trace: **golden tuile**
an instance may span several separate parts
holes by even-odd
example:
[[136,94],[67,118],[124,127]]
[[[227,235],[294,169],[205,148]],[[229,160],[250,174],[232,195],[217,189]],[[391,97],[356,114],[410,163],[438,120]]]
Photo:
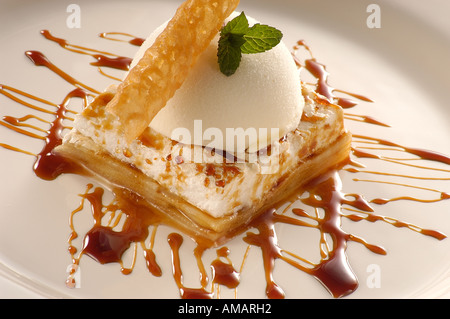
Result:
[[129,73],[122,83],[118,86],[117,93],[107,105],[106,110],[119,118],[121,129],[125,135],[126,139],[129,143],[141,134],[160,110],[165,106],[167,102],[181,86],[201,53],[205,50],[222,26],[224,21],[238,6],[240,0],[186,0],[177,10],[175,15],[169,22],[166,28],[156,39],[153,45],[147,49],[143,57]]

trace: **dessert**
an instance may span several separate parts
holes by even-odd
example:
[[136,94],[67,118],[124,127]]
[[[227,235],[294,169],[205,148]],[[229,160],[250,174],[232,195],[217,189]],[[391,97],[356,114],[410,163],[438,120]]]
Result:
[[[309,181],[344,162],[349,156],[351,136],[344,128],[342,109],[301,84],[293,58],[282,44],[271,53],[249,56],[234,76],[238,82],[220,73],[218,65],[214,65],[206,79],[214,84],[211,92],[197,94],[207,102],[189,101],[184,105],[184,98],[196,89],[205,64],[211,64],[211,47],[217,51],[217,30],[238,4],[222,5],[229,10],[225,13],[220,9],[214,25],[206,18],[200,21],[209,26],[199,40],[194,31],[183,31],[181,36],[176,32],[192,13],[183,10],[205,10],[199,16],[207,15],[210,8],[201,1],[198,9],[190,7],[195,1],[187,1],[154,41],[150,36],[148,49],[144,44],[142,57],[135,58],[134,65],[121,84],[109,88],[95,99],[77,118],[73,130],[65,136],[63,144],[55,149],[55,153],[76,163],[110,187],[129,190],[143,198],[151,210],[168,217],[172,225],[190,236],[214,245],[220,244],[244,229],[255,218],[303,186]],[[206,113],[215,91],[224,98],[222,84],[230,81],[235,87],[251,80],[255,72],[259,82],[253,92],[249,92],[250,100],[241,107],[237,104],[242,98],[233,95],[228,99],[230,120],[240,117],[242,107],[262,107],[261,115],[254,114],[254,118],[235,121],[246,129],[255,124],[257,129],[276,128],[276,134],[248,138],[243,148],[237,150],[234,143],[217,144],[173,139],[170,134],[180,125],[186,126],[196,118],[188,115],[182,120],[175,120],[181,111],[187,114],[198,111]],[[220,124],[222,117],[219,111],[205,114],[205,121],[211,125]],[[280,75],[288,83],[276,85],[278,89],[268,93],[276,98],[268,100],[267,87],[272,80],[280,81]],[[198,49],[188,50],[194,40],[202,42]],[[272,68],[267,66],[275,57],[275,65],[288,65],[283,68]],[[229,122],[217,129],[223,130],[234,123]],[[180,38],[192,38],[185,42],[172,41]],[[201,61],[190,69],[197,56]],[[278,110],[285,115],[270,116]],[[273,105],[278,99],[283,105]],[[228,104],[221,102],[220,109]]]
[[[348,223],[384,224],[388,227],[401,228],[442,241],[447,236],[440,231],[420,227],[406,202],[430,206],[426,219],[444,229],[439,207],[432,204],[450,199],[447,189],[450,158],[443,154],[403,145],[378,136],[369,126],[390,127],[371,116],[345,113],[345,120],[365,123],[363,133],[353,130],[350,156],[342,168],[339,161],[347,156],[350,136],[342,124],[342,110],[354,107],[357,101],[371,101],[363,96],[329,86],[327,67],[317,61],[304,41],[298,41],[293,53],[297,66],[314,78],[290,96],[299,103],[283,102],[284,115],[266,117],[278,111],[279,105],[261,103],[250,119],[241,117],[242,105],[225,105],[226,111],[243,126],[260,125],[265,115],[266,126],[280,129],[272,136],[248,136],[242,155],[226,144],[216,145],[207,140],[184,141],[168,133],[181,126],[184,133],[196,135],[189,126],[195,118],[192,113],[210,108],[219,113],[222,108],[196,104],[189,93],[198,76],[198,65],[208,65],[202,56],[217,42],[217,36],[198,57],[181,85],[153,119],[136,138],[125,139],[127,122],[106,120],[118,116],[106,109],[107,102],[120,91],[114,85],[101,94],[99,89],[85,84],[64,71],[73,61],[57,66],[40,51],[25,51],[26,56],[37,66],[44,67],[75,87],[60,101],[51,101],[5,84],[0,84],[0,97],[20,108],[29,109],[30,115],[16,117],[14,110],[0,121],[3,128],[39,142],[44,141],[44,146],[38,153],[16,141],[14,145],[0,143],[1,148],[35,157],[33,171],[40,179],[51,180],[64,173],[87,174],[96,177],[113,190],[111,195],[89,178],[78,207],[70,206],[68,252],[71,258],[70,272],[65,285],[76,289],[80,279],[78,267],[83,256],[89,256],[100,263],[119,263],[123,275],[133,272],[138,250],[142,250],[148,271],[157,278],[171,271],[181,298],[226,298],[227,289],[237,297],[246,296],[248,270],[263,269],[267,298],[284,298],[284,287],[293,288],[285,297],[316,296],[314,292],[296,281],[305,274],[319,281],[334,298],[343,297],[358,289],[358,279],[352,265],[355,256],[346,253],[360,245],[374,254],[387,255],[392,246],[385,248],[359,226],[349,232]],[[53,36],[48,30],[41,30],[41,36],[76,54],[90,55],[95,60],[89,70],[120,82],[123,77],[110,76],[107,67],[127,71],[132,59],[99,49],[72,44],[67,40]],[[241,65],[232,76],[219,78],[219,72],[205,76],[205,82],[217,82],[219,90],[198,91],[206,98],[218,94],[225,83],[252,81],[252,77],[245,77],[246,60],[256,58],[261,62],[266,55],[243,56]],[[104,32],[98,37],[142,46],[142,53],[154,42],[120,32]],[[380,192],[374,195],[357,186],[357,193],[347,193],[354,185],[366,183],[394,188],[396,192]],[[419,245],[408,254],[398,256],[409,273],[415,273],[413,262],[421,258]],[[73,109],[72,100],[87,108],[78,118],[74,129],[60,147],[64,134],[73,127],[73,116],[79,111]],[[407,210],[408,218],[400,220],[384,210],[396,205]],[[79,237],[79,226],[86,226],[74,216],[86,213],[93,222],[88,225],[89,230]],[[60,202],[65,199],[46,189],[42,200]],[[17,213],[49,217],[36,208],[24,211],[11,208]],[[268,51],[285,62],[292,59],[282,60],[283,44]],[[383,275],[393,272],[400,278],[411,278],[391,267],[383,268]],[[170,267],[164,267],[167,260],[161,249],[171,249]],[[396,296],[393,286],[383,285],[383,293]],[[244,229],[247,230],[229,243],[231,250],[223,242]],[[139,286],[157,293],[156,297],[163,297],[157,286]],[[190,235],[195,240],[184,246],[182,232]],[[304,252],[305,245],[311,245],[318,258]],[[295,73],[286,72],[294,85],[300,85]],[[438,266],[440,258],[427,260],[427,266]],[[200,286],[185,279],[191,275],[200,280]],[[177,99],[185,99],[187,114],[179,103],[173,103]],[[280,263],[297,270],[292,277]],[[264,189],[274,181],[278,181],[272,192]],[[198,181],[187,185],[186,175]],[[297,54],[304,48],[306,53],[305,60]],[[89,289],[104,291],[102,284]],[[209,209],[200,209],[202,200],[208,205]],[[229,103],[235,103],[237,96],[229,96]],[[16,191],[13,180],[6,187]],[[311,230],[320,235],[304,237]],[[190,196],[196,204],[189,203],[185,198]],[[90,97],[98,98],[88,107]],[[257,259],[252,258],[253,249],[257,250]],[[137,65],[140,60],[137,56],[131,66]],[[44,261],[47,266],[53,259],[47,257]],[[203,116],[202,121],[218,119]],[[244,203],[255,206],[244,210]],[[176,118],[177,113],[191,118]],[[296,191],[286,200],[291,188]],[[421,181],[431,179],[433,186]],[[377,228],[375,234],[387,235]],[[185,264],[195,268],[186,271]],[[258,191],[248,193],[252,186]],[[276,90],[282,90],[286,80]],[[206,129],[217,124],[205,124]],[[446,249],[445,242],[438,252]],[[83,264],[83,271],[91,271]],[[126,289],[138,294],[137,289]],[[394,174],[390,168],[399,168]]]
[[[131,190],[147,199],[150,205],[164,214],[169,214],[177,227],[189,235],[216,242],[233,235],[233,230],[246,224],[252,219],[269,207],[280,201],[292,191],[347,159],[350,147],[350,134],[344,131],[342,114],[339,107],[325,102],[309,91],[305,112],[311,112],[304,116],[298,128],[287,134],[266,157],[277,166],[277,173],[262,174],[257,163],[217,163],[218,160],[225,160],[220,154],[212,154],[201,146],[190,147],[179,144],[173,145],[172,140],[149,129],[139,139],[127,146],[126,152],[115,152],[116,145],[110,149],[106,149],[101,138],[96,140],[87,135],[95,136],[95,126],[86,120],[87,127],[74,130],[66,136],[64,144],[56,149],[57,153],[78,163],[95,175],[103,177],[110,187],[120,186]],[[209,163],[191,163],[185,160],[194,148],[200,148],[202,155]]]

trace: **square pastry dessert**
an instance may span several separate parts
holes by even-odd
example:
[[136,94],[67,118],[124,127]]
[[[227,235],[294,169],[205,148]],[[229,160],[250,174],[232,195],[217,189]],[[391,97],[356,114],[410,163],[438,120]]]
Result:
[[260,23],[242,14],[233,13],[239,1],[187,1],[181,5],[173,19],[153,32],[136,55],[132,67],[122,83],[110,87],[97,97],[76,118],[73,129],[66,135],[62,144],[53,151],[79,165],[86,172],[114,191],[133,195],[129,200],[137,200],[167,223],[186,234],[210,245],[219,245],[247,228],[250,222],[314,179],[347,160],[350,150],[351,135],[344,127],[342,110],[302,84],[299,70],[286,46],[280,40],[258,53],[243,54],[239,59],[240,64],[233,74],[225,74],[217,61],[226,39],[234,38],[240,46],[246,45],[241,23],[249,30]]

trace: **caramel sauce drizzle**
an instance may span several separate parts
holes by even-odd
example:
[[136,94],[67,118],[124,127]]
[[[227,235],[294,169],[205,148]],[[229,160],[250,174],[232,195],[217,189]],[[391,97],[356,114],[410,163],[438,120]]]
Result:
[[[35,156],[36,160],[33,168],[36,175],[45,180],[52,180],[64,172],[76,172],[75,166],[63,158],[52,153],[53,149],[62,143],[63,131],[70,128],[64,125],[64,120],[71,120],[72,118],[65,116],[68,111],[68,106],[72,98],[81,98],[86,106],[88,94],[84,90],[77,88],[68,93],[61,104],[56,104],[4,85],[0,85],[0,93],[20,104],[26,107],[40,112],[54,114],[54,121],[50,122],[36,115],[30,115],[19,118],[8,116],[4,116],[0,124],[5,127],[28,137],[45,141],[44,146],[40,152],[36,154],[5,144],[0,144],[3,147],[12,150]],[[47,130],[25,123],[25,122],[31,119],[37,119],[41,122],[47,124],[50,128]],[[35,100],[55,108],[53,111],[28,103],[24,98]],[[39,132],[38,133],[22,128],[23,127],[30,128]],[[14,95],[7,91],[11,91],[18,95]]]
[[361,115],[351,114],[347,112],[345,114],[345,118],[351,120],[373,124],[382,126],[386,127],[390,127],[391,126],[378,120],[373,117],[365,115]]
[[[194,252],[200,276],[200,288],[192,288],[184,286],[180,252],[184,240],[181,234],[174,232],[168,236],[167,242],[172,254],[172,273],[181,298],[212,298],[219,295],[222,286],[235,290],[235,298],[241,279],[241,273],[250,247],[258,247],[261,251],[266,283],[266,294],[268,298],[285,298],[283,288],[277,284],[274,272],[276,260],[280,260],[315,278],[336,298],[345,296],[357,290],[358,282],[346,254],[347,243],[351,241],[362,245],[375,254],[386,255],[386,249],[345,231],[340,224],[343,218],[353,221],[383,222],[398,228],[405,228],[439,240],[445,239],[447,235],[435,230],[425,229],[413,224],[375,213],[374,205],[385,205],[392,201],[405,200],[427,203],[450,199],[449,194],[435,189],[381,180],[354,178],[354,182],[370,182],[417,188],[427,192],[439,193],[441,197],[433,199],[421,199],[408,196],[401,196],[389,199],[365,199],[362,195],[344,193],[338,169],[311,181],[307,188],[306,197],[299,192],[290,200],[291,204],[282,211],[277,207],[268,210],[250,224],[242,240],[248,245],[239,269],[232,264],[227,246],[216,248],[217,258],[210,263],[210,276],[202,259],[204,251],[211,249],[195,239],[197,245]],[[68,249],[74,265],[79,265],[82,256],[87,255],[100,263],[119,263],[123,274],[128,275],[134,270],[138,247],[143,250],[148,271],[158,278],[163,272],[157,261],[157,257],[153,249],[158,226],[168,222],[154,213],[138,195],[119,189],[114,190],[114,200],[110,203],[104,203],[104,189],[89,183],[84,193],[79,195],[81,199],[80,205],[71,212],[69,223],[71,231],[68,242]],[[81,99],[86,107],[89,98],[96,95],[98,91],[73,78],[48,60],[42,52],[28,50],[26,54],[36,66],[44,66],[75,87],[59,105],[6,85],[0,85],[0,93],[14,102],[35,112],[54,115],[53,122],[32,114],[22,117],[4,116],[0,125],[20,134],[44,141],[44,148],[37,154],[0,142],[3,148],[37,157],[33,170],[39,178],[51,180],[64,173],[78,173],[76,166],[52,153],[52,149],[61,143],[64,130],[71,128],[63,122],[73,120],[67,113],[78,113],[69,109],[70,101],[75,98]],[[416,180],[449,180],[449,177],[421,177],[369,170],[355,159],[380,160],[400,165],[446,173],[450,170],[431,166],[431,161],[450,166],[450,157],[436,152],[408,147],[382,139],[355,134],[351,156],[343,168],[347,172],[355,174],[367,174]],[[304,41],[299,41],[294,48],[293,56],[298,66],[304,68],[317,79],[315,90],[330,101],[346,109],[357,106],[356,100],[372,102],[369,98],[333,88],[328,83],[329,74],[324,65],[317,61]],[[277,237],[277,223],[317,229],[320,233],[319,249],[321,258],[319,262],[313,262],[283,248]],[[40,32],[47,39],[74,53],[92,55],[97,61],[91,65],[126,70],[132,60],[106,52],[72,44],[63,39],[55,37],[46,29]],[[74,240],[79,237],[74,224],[74,216],[84,211],[87,202],[94,222],[92,228],[84,235],[81,250],[75,246]],[[140,45],[145,40],[125,33],[110,32],[101,34],[100,38]],[[384,123],[371,117],[346,113],[346,119],[360,121],[368,124],[390,127]],[[379,155],[386,150],[407,154],[414,158],[396,158]],[[133,248],[131,267],[125,267],[122,259],[124,252]],[[311,56],[303,62],[295,54],[301,48],[306,49]],[[71,272],[65,284],[69,287],[74,287],[74,272]],[[30,123],[30,119],[49,126],[49,130]],[[411,159],[426,161],[424,165],[410,164]],[[295,201],[300,201],[306,208],[292,208]],[[335,92],[350,95],[352,99],[336,96]],[[37,101],[45,107],[36,105]],[[33,104],[25,100],[31,99]]]
[[[330,74],[328,72],[325,65],[320,63],[314,57],[310,48],[304,40],[299,40],[294,47],[293,56],[294,60],[299,68],[305,68],[313,77],[317,79],[317,83],[315,85],[316,92],[324,96],[331,102],[333,102],[345,109],[353,107],[359,103],[353,99],[368,102],[374,102],[369,98],[362,95],[336,89],[329,85],[328,80]],[[298,51],[303,47],[308,53],[310,57],[301,62],[297,55]],[[336,92],[343,93],[350,96],[354,99],[343,97],[339,97],[334,94]],[[367,117],[365,121],[371,122],[373,118]]]
[[[100,37],[103,38],[110,40],[122,42],[127,42],[133,45],[137,46],[141,46],[146,39],[144,38],[134,36],[128,33],[120,32],[104,32],[99,34]],[[125,39],[123,38],[127,39],[129,40],[123,40]],[[115,36],[120,36],[118,37]]]
[[[45,38],[56,43],[65,49],[77,53],[91,56],[98,61],[90,63],[91,65],[101,67],[108,67],[126,71],[128,71],[132,60],[131,58],[117,55],[113,53],[107,52],[86,47],[69,43],[64,39],[55,37],[51,34],[49,30],[42,30],[41,33]],[[139,38],[135,38],[131,40],[130,39],[130,43],[139,43]],[[110,39],[106,33],[102,33],[99,37]],[[123,34],[131,37],[133,36],[126,34]]]
[[36,66],[42,66],[46,67],[53,72],[58,75],[66,81],[78,87],[83,88],[87,90],[96,94],[99,94],[100,92],[92,88],[77,80],[59,68],[51,62],[48,59],[44,54],[38,51],[26,51],[25,54]]

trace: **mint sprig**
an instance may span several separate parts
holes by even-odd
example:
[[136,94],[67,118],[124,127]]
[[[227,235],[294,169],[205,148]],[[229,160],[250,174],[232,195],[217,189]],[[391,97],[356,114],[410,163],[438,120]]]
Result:
[[227,76],[234,74],[239,66],[242,58],[242,54],[252,54],[261,53],[269,50],[279,44],[283,36],[282,32],[275,28],[267,25],[257,24],[250,27],[244,11],[241,14],[227,23],[220,31],[220,37],[218,45],[218,53],[217,53],[220,71]]

